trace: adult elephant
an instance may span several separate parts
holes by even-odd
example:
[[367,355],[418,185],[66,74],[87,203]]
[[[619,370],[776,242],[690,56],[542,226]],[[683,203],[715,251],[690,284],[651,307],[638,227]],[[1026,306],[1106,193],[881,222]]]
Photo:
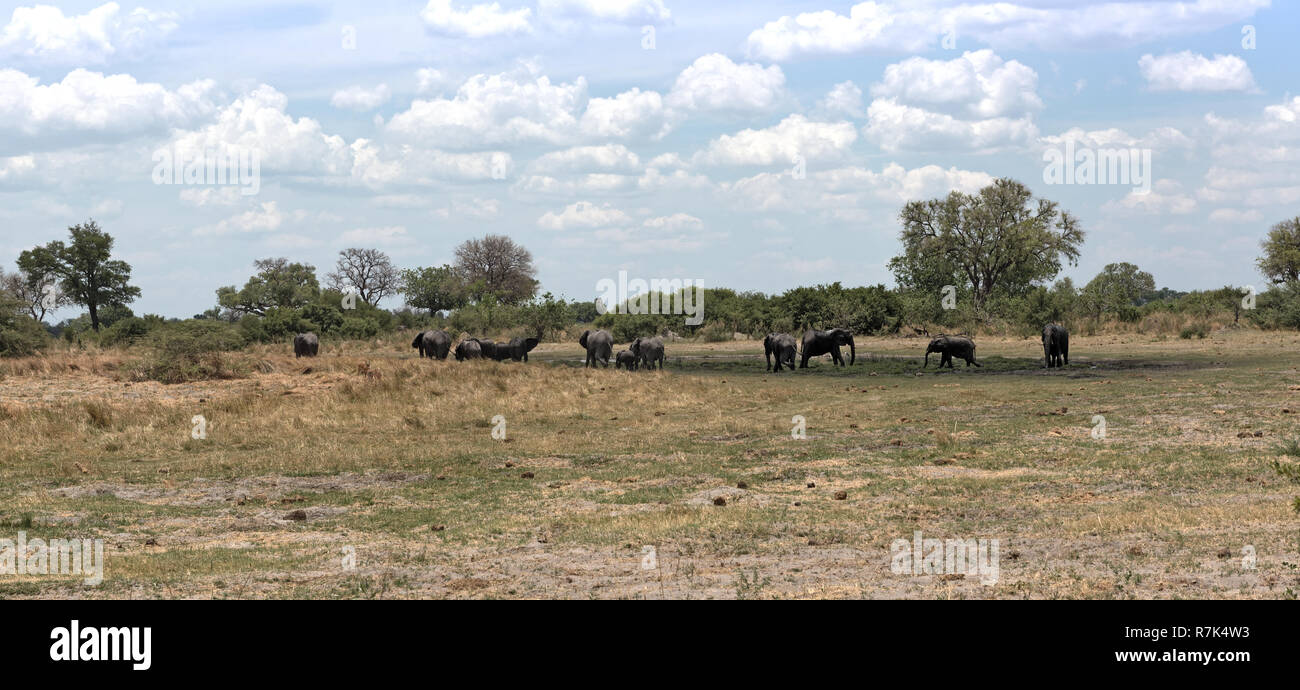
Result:
[[620,350],[615,357],[615,369],[622,368],[631,371],[635,371],[637,367],[637,356],[628,350]]
[[604,367],[608,367],[610,359],[613,353],[613,339],[611,334],[604,330],[585,330],[579,339],[579,344],[587,350],[585,367],[595,367],[598,360],[602,362]]
[[[795,366],[797,343],[791,335],[783,333],[770,333],[764,338],[765,358],[767,362],[767,370],[780,371],[783,363],[789,369],[793,370]],[[771,359],[774,354],[776,361],[774,370]]]
[[967,368],[973,364],[978,367],[982,366],[975,359],[976,346],[970,338],[963,336],[956,336],[940,335],[930,341],[926,352],[924,368],[928,366],[929,355],[936,352],[941,353],[940,369],[946,364],[949,368],[953,368],[953,358],[955,357],[965,360]]
[[812,357],[831,354],[835,365],[844,366],[840,346],[846,345],[850,348],[851,356],[848,365],[854,364],[856,356],[854,340],[851,332],[846,329],[832,329],[827,331],[809,330],[805,333],[802,342],[802,352],[800,368],[807,368],[807,362]]
[[482,357],[482,351],[479,341],[474,339],[467,339],[460,342],[456,347],[454,351],[454,356],[457,361],[462,361],[472,359],[478,359]]
[[300,333],[296,335],[293,342],[294,352],[296,358],[307,357],[317,357],[319,348],[319,341],[318,336],[314,333],[309,332],[307,333]]
[[489,339],[475,338],[470,338],[479,345],[482,358],[494,360],[498,360],[497,353],[498,345],[493,341]]
[[663,340],[658,337],[638,338],[628,347],[639,363],[652,370],[658,365],[658,369],[662,371],[665,358]]
[[1056,324],[1049,324],[1044,327],[1042,335],[1042,342],[1045,358],[1046,368],[1068,366],[1068,331],[1063,327]]
[[411,345],[419,350],[420,357],[436,358],[440,360],[446,360],[451,348],[451,336],[445,330],[430,330],[419,333]]
[[537,346],[541,341],[537,338],[516,338],[511,339],[508,344],[499,344],[495,345],[494,359],[501,361],[508,359],[515,361],[528,361],[528,353]]

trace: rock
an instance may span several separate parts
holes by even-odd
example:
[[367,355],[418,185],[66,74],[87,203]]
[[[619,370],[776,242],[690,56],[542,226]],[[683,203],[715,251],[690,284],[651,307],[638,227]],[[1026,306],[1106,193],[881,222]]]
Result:
[[717,496],[713,501],[714,506],[724,506],[727,504],[726,499],[722,496]]
[[739,489],[745,489],[749,488],[747,483],[743,481],[739,481],[736,486]]
[[521,478],[527,479],[531,479],[535,476],[533,472],[529,471],[530,472],[524,472],[521,474]]
[[305,510],[301,509],[297,509],[285,515],[283,519],[295,521],[307,521],[307,514]]
[[841,491],[837,491],[834,495],[835,500],[847,500],[847,492],[842,490]]

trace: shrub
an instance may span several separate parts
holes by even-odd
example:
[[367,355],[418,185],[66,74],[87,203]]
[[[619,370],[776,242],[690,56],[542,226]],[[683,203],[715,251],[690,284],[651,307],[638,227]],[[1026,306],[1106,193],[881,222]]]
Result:
[[243,348],[248,343],[242,330],[225,323],[205,320],[169,324],[151,333],[143,342],[151,351],[133,366],[136,378],[167,383],[179,383],[202,380],[236,378],[243,375],[241,367],[233,362],[225,353]]
[[1180,338],[1185,339],[1190,339],[1193,337],[1200,339],[1204,339],[1208,334],[1207,327],[1203,324],[1198,323],[1198,324],[1189,325],[1180,331]]

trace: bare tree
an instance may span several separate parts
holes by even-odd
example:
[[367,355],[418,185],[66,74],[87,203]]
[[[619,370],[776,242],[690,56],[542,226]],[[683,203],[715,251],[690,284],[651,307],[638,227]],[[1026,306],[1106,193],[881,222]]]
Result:
[[335,272],[326,275],[329,288],[345,292],[354,289],[362,300],[376,307],[383,298],[396,294],[401,288],[400,272],[395,268],[386,254],[376,249],[349,248],[340,252]]
[[54,280],[39,277],[34,278],[23,272],[6,273],[0,269],[0,290],[8,293],[18,300],[26,312],[38,322],[43,320],[47,312],[67,303],[66,298],[58,292]]
[[508,237],[500,235],[488,235],[481,239],[468,240],[455,248],[456,270],[460,273],[474,298],[478,299],[490,293],[507,304],[517,304],[534,297],[539,283],[535,278],[536,270],[532,263],[531,253]]

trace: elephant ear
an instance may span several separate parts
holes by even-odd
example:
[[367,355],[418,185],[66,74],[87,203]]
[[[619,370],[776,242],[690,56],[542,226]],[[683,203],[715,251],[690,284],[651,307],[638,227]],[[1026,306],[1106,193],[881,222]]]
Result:
[[538,346],[541,341],[537,338],[527,338],[524,342],[525,347],[526,351],[530,351]]
[[578,342],[582,347],[586,348],[587,346],[588,337],[591,331],[586,329],[581,335]]

